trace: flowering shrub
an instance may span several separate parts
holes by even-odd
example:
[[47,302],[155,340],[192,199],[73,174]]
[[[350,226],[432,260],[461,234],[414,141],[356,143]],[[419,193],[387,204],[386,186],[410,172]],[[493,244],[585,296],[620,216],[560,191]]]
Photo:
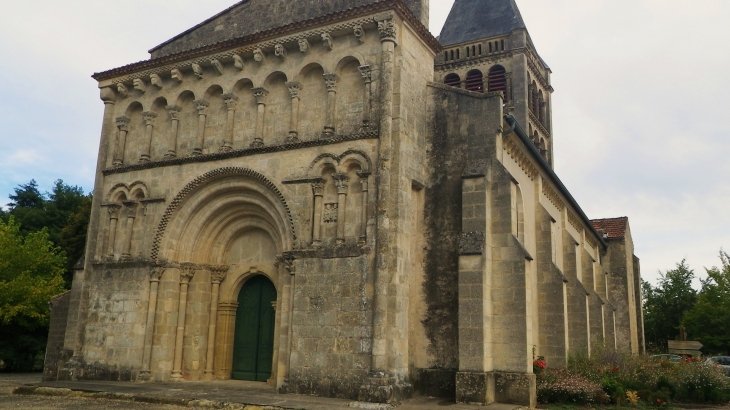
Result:
[[538,374],[542,373],[547,366],[547,364],[543,356],[539,356],[537,359],[533,360],[533,373]]
[[[603,350],[593,351],[592,356],[578,355],[571,357],[565,369],[555,369],[545,366],[536,370],[537,378],[538,400],[543,403],[601,404],[609,401],[615,405],[629,401],[638,396],[643,403],[664,408],[672,402],[716,403],[730,400],[730,379],[726,378],[719,368],[694,359],[675,362],[654,360],[646,356],[635,356]],[[532,368],[539,367],[536,360]]]

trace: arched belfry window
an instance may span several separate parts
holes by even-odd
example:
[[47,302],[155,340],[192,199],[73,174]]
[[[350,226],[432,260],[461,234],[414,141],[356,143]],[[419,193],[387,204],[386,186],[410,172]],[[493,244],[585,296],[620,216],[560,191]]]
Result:
[[461,80],[458,74],[452,73],[446,76],[444,81],[445,85],[451,86],[454,87],[460,87],[461,81]]
[[483,76],[481,71],[477,70],[472,70],[468,72],[466,80],[466,89],[470,91],[480,92],[484,92],[483,85]]
[[495,65],[489,70],[488,79],[488,91],[493,92],[502,91],[505,97],[505,102],[510,98],[507,94],[507,86],[506,71],[504,67],[500,65]]

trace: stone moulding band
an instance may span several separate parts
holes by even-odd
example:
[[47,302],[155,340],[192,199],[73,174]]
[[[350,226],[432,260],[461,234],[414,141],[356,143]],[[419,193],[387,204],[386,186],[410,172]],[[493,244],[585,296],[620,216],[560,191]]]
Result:
[[378,138],[378,131],[369,131],[369,132],[347,135],[341,135],[330,138],[268,146],[253,148],[247,148],[225,152],[212,153],[194,156],[174,158],[151,162],[143,163],[138,163],[127,166],[123,166],[107,169],[102,171],[105,176],[155,168],[180,165],[194,163],[216,161],[233,158],[305,148],[323,146],[335,144],[343,142]]
[[159,255],[160,245],[165,234],[168,225],[180,204],[201,185],[212,179],[227,175],[239,175],[248,176],[258,180],[275,194],[281,203],[286,212],[286,217],[289,223],[292,239],[295,241],[297,237],[295,232],[293,220],[290,209],[281,191],[268,179],[263,175],[257,172],[247,168],[235,167],[224,167],[208,172],[196,178],[185,186],[175,197],[168,206],[163,215],[155,232],[150,258],[152,260],[157,260]]

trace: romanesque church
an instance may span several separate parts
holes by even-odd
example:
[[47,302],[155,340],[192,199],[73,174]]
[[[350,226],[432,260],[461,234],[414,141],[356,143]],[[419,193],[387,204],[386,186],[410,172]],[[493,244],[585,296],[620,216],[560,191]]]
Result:
[[535,405],[534,357],[543,355],[550,366],[561,366],[572,352],[589,354],[598,347],[640,353],[644,348],[639,269],[627,217],[590,220],[554,171],[552,108],[551,70],[538,53],[514,0],[456,0],[439,38],[428,32],[429,0],[244,0],[150,50],[150,59],[95,74],[104,108],[86,256],[77,264],[72,291],[54,298],[44,376],[46,380],[195,381],[236,379],[268,383],[272,390],[390,404],[417,394],[456,398],[458,403]]

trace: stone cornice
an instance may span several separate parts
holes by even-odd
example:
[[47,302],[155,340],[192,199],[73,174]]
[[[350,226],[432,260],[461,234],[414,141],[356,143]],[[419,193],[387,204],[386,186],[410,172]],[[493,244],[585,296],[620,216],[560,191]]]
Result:
[[[124,76],[130,76],[114,82],[116,83],[133,79],[130,75],[135,74],[134,78],[144,77],[160,73],[201,61],[218,60],[243,52],[266,47],[273,49],[277,43],[292,41],[315,36],[320,37],[325,32],[329,32],[340,29],[353,29],[364,24],[376,23],[376,16],[371,14],[393,11],[401,18],[407,22],[434,52],[440,52],[442,48],[440,44],[420,21],[401,0],[382,0],[371,4],[342,11],[264,31],[160,58],[142,61],[99,73],[95,73],[92,77],[98,81],[109,80]],[[322,28],[316,28],[324,25],[337,23],[349,19],[357,19],[334,27]],[[291,36],[287,38],[280,38],[284,36]]]
[[532,162],[527,155],[525,155],[519,147],[519,144],[512,138],[508,135],[503,137],[503,149],[517,164],[531,180],[534,180],[538,173],[537,167]]
[[378,131],[370,131],[362,133],[336,136],[331,138],[267,146],[256,148],[247,148],[226,152],[212,153],[194,156],[174,158],[145,163],[139,163],[113,168],[109,168],[102,171],[105,176],[110,175],[155,168],[195,163],[216,161],[267,153],[277,152],[336,144],[342,142],[378,138]]

